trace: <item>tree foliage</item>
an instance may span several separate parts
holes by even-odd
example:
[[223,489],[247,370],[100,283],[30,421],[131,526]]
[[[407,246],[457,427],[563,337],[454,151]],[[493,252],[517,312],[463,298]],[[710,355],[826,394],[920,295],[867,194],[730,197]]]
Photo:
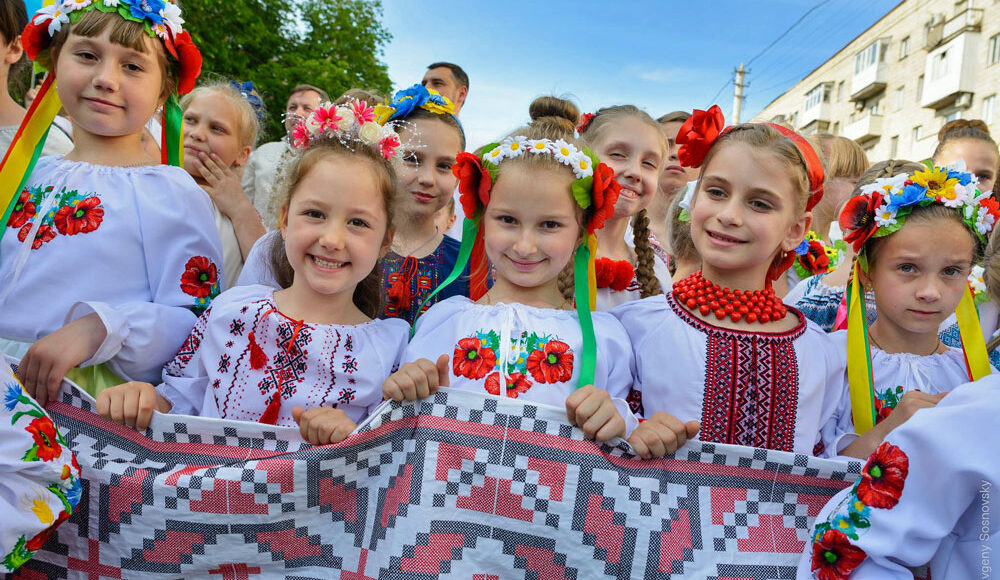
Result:
[[306,83],[323,88],[334,98],[350,88],[364,88],[386,95],[392,89],[387,67],[382,61],[384,46],[392,37],[381,25],[381,0],[188,0],[183,3],[185,26],[204,56],[203,77],[217,75],[231,80],[252,81],[264,100],[268,113],[261,141],[274,140],[283,135],[282,117],[289,90],[297,84]]

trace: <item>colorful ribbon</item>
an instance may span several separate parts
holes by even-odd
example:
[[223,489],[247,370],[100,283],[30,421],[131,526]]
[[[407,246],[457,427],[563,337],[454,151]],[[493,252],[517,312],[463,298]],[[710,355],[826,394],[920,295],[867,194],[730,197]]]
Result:
[[[596,361],[596,340],[591,313],[591,298],[579,294],[589,290],[591,277],[590,272],[594,267],[589,240],[585,240],[578,247],[574,256],[574,296],[583,340],[580,371],[577,388],[594,384]],[[597,293],[588,292],[592,298]]]
[[855,432],[862,435],[874,427],[876,417],[874,403],[875,399],[866,313],[864,302],[864,293],[860,284],[860,264],[856,263],[851,282],[847,290],[848,318],[847,343],[847,366],[850,398]]
[[183,113],[175,94],[170,94],[163,108],[161,163],[183,168],[183,150],[182,125]]
[[976,381],[992,373],[986,348],[986,344],[982,331],[970,288],[967,286],[960,302],[955,312],[961,338],[968,373],[972,381]]

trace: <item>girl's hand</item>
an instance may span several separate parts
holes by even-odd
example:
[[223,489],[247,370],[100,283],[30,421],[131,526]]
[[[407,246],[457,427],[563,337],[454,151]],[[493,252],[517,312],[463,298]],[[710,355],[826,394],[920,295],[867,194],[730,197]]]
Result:
[[170,403],[156,392],[155,388],[152,384],[141,382],[131,382],[109,388],[99,393],[97,399],[97,410],[98,414],[117,423],[135,427],[140,430],[145,430],[149,425],[154,410],[164,413],[168,413],[172,407]]
[[696,421],[691,421],[684,423],[674,416],[661,412],[656,412],[653,416],[639,424],[627,441],[636,453],[645,459],[664,456],[673,453],[696,435],[700,428],[700,424]]
[[199,152],[198,157],[191,162],[195,170],[199,172],[207,184],[204,188],[222,213],[229,218],[239,212],[249,201],[241,186],[240,177],[229,167],[224,165],[215,153],[208,154],[204,152]]
[[292,412],[292,418],[298,423],[302,437],[311,444],[316,445],[336,444],[342,441],[356,429],[357,425],[342,410],[328,407],[320,407],[304,410],[300,407],[293,407]]
[[854,457],[860,459],[867,459],[883,441],[886,436],[913,416],[918,410],[935,406],[945,397],[946,393],[932,395],[918,391],[912,391],[904,394],[895,408],[888,417],[860,436],[839,452],[839,455]]
[[581,428],[587,438],[601,442],[607,441],[615,437],[624,437],[626,427],[625,422],[614,405],[608,393],[591,385],[587,385],[574,391],[566,400],[567,415],[570,423]]
[[61,382],[68,371],[91,358],[103,342],[107,334],[104,324],[95,312],[75,320],[37,341],[29,348],[18,367],[17,373],[26,391],[43,407],[57,396]]
[[427,397],[436,392],[440,386],[449,386],[449,355],[443,354],[437,359],[436,363],[426,359],[419,359],[413,362],[406,363],[383,383],[383,395],[385,399],[391,399],[398,402],[406,400],[411,401]]

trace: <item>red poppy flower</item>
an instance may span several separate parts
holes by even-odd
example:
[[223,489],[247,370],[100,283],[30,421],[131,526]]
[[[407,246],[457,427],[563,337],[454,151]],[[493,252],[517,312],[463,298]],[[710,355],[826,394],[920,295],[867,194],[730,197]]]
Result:
[[8,223],[8,227],[15,228],[20,228],[30,220],[36,213],[36,207],[34,203],[30,201],[31,196],[28,190],[23,190],[13,208]]
[[581,115],[580,119],[576,128],[577,133],[581,135],[588,129],[591,122],[595,116],[595,113],[585,113]]
[[615,179],[613,169],[603,163],[599,163],[593,170],[593,213],[588,226],[588,233],[592,233],[596,230],[603,227],[607,219],[613,215],[615,205],[620,193],[620,185]]
[[903,490],[908,471],[908,457],[901,449],[887,442],[883,442],[869,459],[862,472],[862,477],[857,490],[858,497],[865,505],[875,508],[890,509],[896,505]]
[[24,429],[31,434],[37,447],[36,456],[43,461],[50,461],[60,456],[62,452],[62,448],[58,441],[58,436],[54,425],[48,417],[39,417],[31,421],[32,422]]
[[165,40],[164,44],[169,53],[179,62],[177,93],[182,95],[188,93],[194,88],[196,80],[200,74],[202,65],[202,56],[186,31],[173,35],[172,39]]
[[799,256],[800,265],[813,275],[826,273],[829,269],[830,264],[830,260],[823,246],[819,241],[814,240],[809,242],[807,254]]
[[573,365],[573,355],[566,343],[560,341],[552,340],[545,344],[544,349],[532,351],[526,362],[526,368],[534,379],[540,383],[551,383],[566,382],[572,377]]
[[52,534],[63,522],[69,518],[70,514],[63,510],[51,526],[40,532],[25,544],[25,549],[30,552],[34,552],[42,548]]
[[472,379],[480,379],[484,377],[492,370],[496,363],[496,355],[493,349],[483,346],[478,338],[464,338],[459,341],[453,357],[453,370],[456,375]]
[[482,165],[481,161],[477,156],[464,152],[458,154],[455,165],[451,166],[453,174],[459,180],[458,185],[460,196],[460,202],[466,217],[472,218],[479,205],[485,206],[489,203],[491,184],[491,175]]
[[[506,396],[512,398],[516,398],[522,393],[526,392],[531,388],[532,384],[524,374],[515,372],[506,378]],[[486,378],[485,385],[485,389],[490,393],[496,395],[500,394],[500,372],[493,372]]]
[[65,235],[75,235],[81,233],[88,233],[96,230],[103,220],[104,210],[100,205],[101,201],[98,197],[88,197],[73,204],[61,207],[54,216],[53,221],[59,233]]
[[199,298],[207,297],[211,294],[212,288],[216,283],[218,278],[217,267],[208,258],[201,256],[196,256],[189,259],[185,266],[185,271],[182,275],[180,287],[184,293]]
[[[32,249],[36,250],[40,248],[43,244],[48,242],[55,238],[56,232],[50,225],[41,225],[36,232],[35,237],[32,243]],[[18,240],[22,242],[26,239],[32,227],[32,223],[29,222],[24,224],[18,232]]]
[[36,61],[38,56],[41,51],[47,49],[51,40],[47,30],[48,24],[47,21],[39,25],[29,22],[21,34],[21,42],[23,49],[29,60]]
[[676,142],[680,147],[678,151],[678,157],[682,165],[689,167],[699,167],[703,162],[708,152],[723,131],[725,124],[723,113],[717,105],[713,105],[708,111],[694,110],[693,114],[684,122],[677,135]]
[[811,569],[819,580],[842,580],[847,579],[855,568],[861,564],[866,557],[866,553],[861,549],[852,545],[846,535],[838,530],[830,529],[825,532],[821,538],[813,544],[812,560]]
[[877,224],[875,218],[876,209],[881,205],[883,198],[881,193],[875,192],[870,195],[857,195],[850,199],[845,206],[839,218],[839,223],[845,234],[844,241],[852,244],[855,252],[859,252],[864,243],[877,230]]

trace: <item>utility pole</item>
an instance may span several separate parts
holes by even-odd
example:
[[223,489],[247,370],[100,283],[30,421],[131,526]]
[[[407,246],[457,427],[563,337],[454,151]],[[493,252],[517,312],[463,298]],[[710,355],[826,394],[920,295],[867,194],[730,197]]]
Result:
[[745,82],[745,76],[747,72],[742,61],[739,68],[735,70],[735,83],[732,124],[736,124],[740,123],[741,112],[744,99],[744,88],[748,86]]

